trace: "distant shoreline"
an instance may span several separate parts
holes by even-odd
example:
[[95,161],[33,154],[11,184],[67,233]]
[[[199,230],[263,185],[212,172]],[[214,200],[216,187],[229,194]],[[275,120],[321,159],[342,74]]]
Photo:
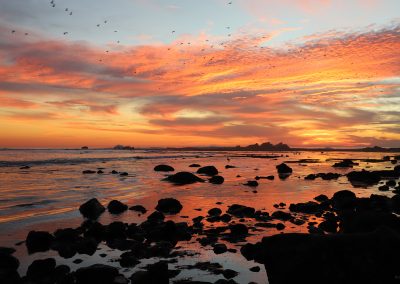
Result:
[[248,152],[303,152],[307,151],[312,152],[380,152],[384,153],[389,152],[400,152],[400,148],[380,148],[382,147],[374,148],[375,147],[367,148],[302,148],[276,149],[246,149],[246,147],[220,147],[217,146],[213,147],[168,147],[140,148],[136,148],[133,150],[122,150],[110,148],[91,148],[87,149],[75,148],[0,148],[0,151],[7,151],[11,150],[15,151],[29,151],[52,150],[77,151],[107,150],[120,151],[131,151],[131,152],[139,150],[142,151],[218,151],[225,152],[223,151]]

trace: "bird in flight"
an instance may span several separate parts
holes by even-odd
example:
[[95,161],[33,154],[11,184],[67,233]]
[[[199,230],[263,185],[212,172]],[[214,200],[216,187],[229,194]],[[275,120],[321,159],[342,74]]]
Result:
[[11,33],[15,33],[17,31],[13,30],[12,29]]
[[72,10],[69,14],[71,16],[73,14]]
[[175,33],[175,30],[173,30],[172,33]]
[[233,4],[232,3],[232,1],[228,2],[229,5]]
[[97,27],[100,27],[100,24],[97,24]]
[[62,33],[65,35],[66,35],[69,33],[67,32]]

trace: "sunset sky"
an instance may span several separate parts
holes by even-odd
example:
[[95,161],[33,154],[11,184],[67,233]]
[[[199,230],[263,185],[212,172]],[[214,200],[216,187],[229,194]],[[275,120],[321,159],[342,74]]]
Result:
[[71,0],[50,0],[0,0],[0,147],[106,147],[121,143],[138,147],[157,146],[178,146],[243,145],[267,141],[302,147],[332,146],[360,147],[373,145],[400,147],[400,1],[356,0]]

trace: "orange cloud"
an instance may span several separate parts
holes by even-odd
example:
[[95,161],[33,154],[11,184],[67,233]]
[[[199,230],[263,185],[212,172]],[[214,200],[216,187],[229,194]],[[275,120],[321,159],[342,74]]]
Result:
[[[158,44],[130,47],[108,46],[106,50],[83,43],[44,40],[28,41],[6,35],[6,41],[0,41],[0,117],[7,117],[7,126],[17,122],[20,128],[22,115],[10,114],[11,109],[39,108],[42,112],[56,115],[58,131],[72,134],[90,128],[96,145],[97,137],[108,137],[119,133],[113,141],[140,137],[141,145],[174,145],[177,136],[182,137],[187,144],[234,144],[265,140],[276,142],[282,141],[295,145],[343,145],[352,146],[369,144],[376,136],[385,145],[396,144],[400,139],[399,129],[400,113],[392,106],[400,104],[398,94],[400,67],[400,26],[394,26],[382,30],[359,33],[340,33],[333,31],[301,39],[301,43],[284,46],[279,49],[267,47],[273,34],[234,34],[229,41],[204,36],[179,38],[170,45]],[[40,120],[42,127],[50,131],[54,127],[51,116]],[[362,126],[374,124],[370,130]]]

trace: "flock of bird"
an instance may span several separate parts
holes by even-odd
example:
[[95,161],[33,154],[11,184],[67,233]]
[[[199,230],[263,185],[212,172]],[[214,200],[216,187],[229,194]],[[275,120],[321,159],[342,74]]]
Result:
[[[68,7],[64,9],[65,13],[70,16],[73,16],[73,11],[68,8]],[[99,23],[95,25],[99,28],[103,25],[104,25],[108,24],[108,20],[105,20],[101,23]],[[51,0],[49,4],[52,8],[56,8],[56,4],[55,0]],[[185,45],[185,42],[177,42],[177,46],[181,46]],[[64,31],[62,34],[65,36],[69,35],[69,31]],[[209,48],[213,49],[215,45],[211,44],[210,43]],[[211,61],[215,58],[213,56],[207,59],[207,60]],[[229,1],[228,3],[227,1],[227,5],[232,5],[233,1]],[[12,34],[17,34],[16,30],[11,30]],[[225,43],[223,42],[219,44],[222,47],[224,47]],[[118,39],[115,43],[119,44],[122,42]],[[232,27],[228,26],[227,25],[226,30],[230,30],[231,28]],[[24,35],[27,36],[30,34],[28,32],[24,32]],[[105,53],[108,54],[111,52],[109,50],[105,50]],[[172,34],[176,34],[176,30],[172,30]],[[207,49],[203,48],[200,50],[203,52]],[[191,42],[186,42],[187,45],[191,45]],[[209,40],[207,39],[205,41],[208,45]],[[118,33],[118,30],[114,30],[114,33]],[[103,60],[104,59],[100,59],[97,61],[102,62]],[[231,33],[230,33],[226,36],[231,37]],[[167,51],[171,50],[170,46],[169,48],[168,46]],[[203,59],[206,59],[206,56],[203,56]],[[187,63],[183,62],[184,66]]]

